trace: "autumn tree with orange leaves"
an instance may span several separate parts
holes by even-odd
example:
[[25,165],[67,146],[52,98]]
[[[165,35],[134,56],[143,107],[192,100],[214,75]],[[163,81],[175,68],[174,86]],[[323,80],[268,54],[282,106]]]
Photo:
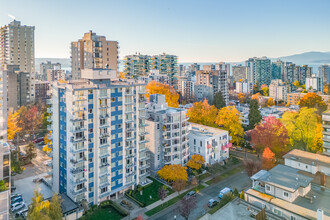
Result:
[[267,102],[267,106],[269,106],[270,107],[275,105],[275,103],[273,99],[273,98],[270,97]]
[[166,165],[161,169],[157,172],[158,176],[163,179],[169,182],[172,182],[177,180],[180,179],[187,181],[188,177],[186,169],[188,168],[186,167],[184,167],[178,164],[174,164],[172,165]]
[[12,114],[13,113],[8,113],[7,120],[7,139],[9,140],[13,140],[15,137],[16,133],[20,132],[22,129],[22,128],[18,126],[18,116],[19,116],[17,112],[16,111]]
[[287,152],[287,145],[289,144],[288,133],[286,127],[282,124],[281,120],[276,118],[273,116],[268,116],[252,130],[250,132],[251,138],[251,142],[259,155],[267,146],[274,152],[277,158],[281,158],[282,155]]
[[188,161],[187,166],[193,169],[198,170],[200,169],[205,162],[205,161],[204,157],[198,154],[193,154],[195,155],[192,155],[190,160]]
[[262,157],[262,169],[270,170],[271,169],[275,166],[275,154],[271,151],[269,147],[266,147],[263,152]]
[[240,103],[245,103],[246,102],[246,98],[247,98],[246,94],[242,93],[238,93],[237,97]]
[[203,103],[202,101],[193,103],[193,105],[187,112],[187,117],[189,117],[189,121],[195,123],[202,124],[208,126],[216,127],[215,119],[217,116],[218,109],[213,105],[209,105],[207,99],[204,99]]
[[176,108],[179,107],[179,101],[178,103],[179,98],[179,94],[177,93],[173,87],[161,83],[154,81],[149,82],[145,87],[147,93],[146,96],[148,99],[150,94],[160,94],[165,95],[165,102],[169,105],[167,106],[172,107]]
[[315,108],[318,110],[318,114],[320,115],[327,109],[327,105],[325,103],[322,99],[323,98],[315,93],[311,92],[312,93],[308,93],[301,98],[298,103],[298,104],[300,107],[301,108],[305,107],[310,108]]

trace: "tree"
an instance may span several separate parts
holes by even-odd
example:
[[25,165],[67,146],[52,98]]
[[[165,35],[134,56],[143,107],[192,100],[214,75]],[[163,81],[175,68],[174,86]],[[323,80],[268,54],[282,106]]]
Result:
[[188,161],[187,166],[193,169],[198,170],[200,169],[205,162],[204,157],[198,154],[193,154],[195,155],[192,155],[190,160]]
[[9,112],[7,118],[7,139],[12,140],[13,140],[16,134],[22,130],[22,128],[18,126],[18,114],[15,110],[14,114],[13,114]]
[[125,79],[125,73],[123,72],[119,72],[118,75],[120,79]]
[[252,99],[250,102],[249,107],[249,116],[248,114],[249,123],[248,127],[249,129],[253,129],[262,119],[261,113],[259,109],[258,102],[256,99]]
[[21,133],[26,134],[30,134],[30,136],[33,132],[41,127],[43,119],[43,112],[42,115],[39,111],[37,106],[29,106],[27,107],[23,106],[17,111],[18,113],[18,125],[21,129],[22,127]]
[[269,87],[265,84],[264,83],[261,87],[262,94],[265,96],[269,96]]
[[275,165],[275,154],[268,148],[270,147],[266,147],[263,152],[262,157],[262,168],[266,170],[268,170],[272,169]]
[[8,190],[7,189],[7,188],[3,179],[2,181],[1,179],[0,184],[0,192]]
[[190,214],[197,206],[197,198],[193,196],[184,196],[180,203],[179,210],[180,215],[187,220],[188,220]]
[[277,119],[273,116],[267,116],[263,122],[257,125],[254,129],[250,131],[251,138],[251,142],[259,155],[268,146],[275,154],[277,158],[280,158],[283,154],[287,152],[287,148],[286,147],[289,143],[288,136],[288,132],[286,128],[282,123],[280,119]]
[[319,152],[323,152],[323,128],[322,123],[318,123],[316,129],[315,133],[316,133],[314,137],[313,143],[311,147],[309,149],[310,152],[315,152],[313,153]]
[[315,108],[318,110],[318,114],[320,115],[327,109],[327,105],[325,103],[322,99],[323,98],[315,93],[311,92],[305,95],[299,100],[298,104],[300,107],[301,108],[305,107],[310,108]]
[[53,220],[62,220],[62,212],[61,205],[62,201],[60,196],[56,193],[54,193],[51,200],[49,207],[49,212],[48,210],[49,217]]
[[214,105],[210,106],[208,103],[207,99],[203,99],[205,100],[202,102],[195,102],[192,107],[188,109],[187,113],[187,117],[189,117],[189,121],[193,123],[203,124],[204,125],[209,126],[216,127],[215,120],[214,120],[217,116],[218,110]]
[[243,139],[244,131],[241,124],[241,120],[240,118],[241,116],[237,109],[233,106],[228,106],[219,110],[216,120],[217,125],[226,130],[230,133],[229,134],[232,138],[231,142],[236,144],[237,145],[238,145],[243,142]]
[[296,81],[292,84],[297,88],[300,86],[299,81]]
[[51,201],[44,200],[43,196],[40,192],[40,188],[38,188],[34,191],[33,195],[28,211],[28,219],[33,220],[37,220],[41,219],[46,220],[60,220],[62,219],[61,198],[57,194],[53,194]]
[[253,84],[253,94],[254,94],[258,93],[259,89],[259,83],[257,80],[256,84]]
[[180,179],[176,179],[172,184],[172,188],[180,194],[180,191],[184,190],[186,186],[186,180]]
[[194,176],[191,182],[192,185],[197,185],[198,184],[198,180],[197,180],[196,176]]
[[34,144],[30,142],[26,147],[25,152],[26,150],[26,157],[30,162],[33,159],[37,156],[37,152],[36,148]]
[[245,159],[243,162],[243,164],[247,173],[248,176],[250,177],[256,173],[261,170],[262,166],[260,161],[258,160]]
[[173,107],[175,108],[179,107],[179,101],[178,103],[179,98],[179,94],[177,93],[173,87],[161,83],[154,81],[152,81],[146,85],[145,88],[147,92],[146,97],[149,98],[149,95],[152,94],[160,94],[165,95],[165,100],[169,107]]
[[161,200],[163,201],[167,196],[167,190],[162,187],[159,187],[158,191],[158,195]]
[[246,102],[246,94],[242,93],[238,93],[237,98],[238,96],[238,99],[241,104]]
[[172,165],[166,165],[160,170],[156,173],[160,176],[159,177],[167,181],[172,182],[178,179],[186,180],[186,182],[188,178],[186,169],[188,168],[182,166],[178,164],[174,164]]
[[260,97],[261,97],[263,96],[259,93],[257,93],[251,96],[251,100],[255,99],[259,102]]
[[51,136],[52,135],[52,131],[48,131],[50,132],[47,134],[45,134],[44,139],[45,146],[44,146],[42,150],[46,152],[46,153],[50,153],[52,150],[52,146],[51,148],[52,144],[52,142],[49,138],[48,140],[48,136]]
[[225,107],[226,105],[225,99],[224,98],[221,92],[220,91],[216,93],[214,97],[214,106],[219,109]]
[[267,106],[270,106],[268,107],[273,106],[275,105],[275,104],[274,100],[272,100],[274,99],[270,97],[267,102]]
[[328,83],[324,83],[323,86],[323,90],[324,94],[329,95],[330,95],[330,84]]
[[321,131],[320,128],[317,130],[318,125],[321,124],[319,115],[316,114],[317,110],[314,108],[309,108],[303,107],[305,108],[301,108],[299,112],[288,111],[283,114],[282,121],[288,131],[289,138],[290,142],[293,148],[301,149],[307,151],[314,151],[314,139],[319,137]]
[[240,194],[240,199],[245,200],[245,198],[244,191],[241,191]]

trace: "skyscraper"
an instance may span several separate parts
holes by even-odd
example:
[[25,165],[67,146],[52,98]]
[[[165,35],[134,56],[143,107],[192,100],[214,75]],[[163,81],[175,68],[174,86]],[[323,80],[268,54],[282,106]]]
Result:
[[260,85],[264,84],[269,85],[271,81],[271,61],[267,57],[263,57],[261,58],[256,58],[254,61],[254,82],[255,85],[258,81],[259,85]]
[[61,70],[61,64],[59,63],[51,63],[51,61],[46,61],[46,63],[41,63],[40,66],[40,74],[39,72],[40,76],[39,79],[44,80],[42,81],[46,81],[47,79],[47,71],[49,70],[53,70],[58,71],[56,70]]
[[51,109],[52,115],[48,120],[53,122],[49,128],[53,130],[52,134],[53,142],[53,191],[65,193],[76,202],[86,199],[90,205],[95,204],[133,188],[138,184],[143,185],[148,183],[148,151],[146,147],[146,139],[145,106],[146,102],[144,88],[145,84],[130,80],[124,80],[117,78],[116,70],[102,69],[83,69],[81,73],[81,80],[72,80],[67,83],[57,81],[52,84],[52,90]]
[[94,68],[105,69],[109,69],[117,71],[118,67],[118,41],[110,41],[106,40],[106,37],[97,35],[91,31],[84,34],[83,38],[71,43],[71,49],[72,71],[72,79],[81,79],[81,70],[85,69]]
[[21,25],[21,22],[15,20],[11,22],[11,23],[0,28],[0,67],[4,67],[4,65],[19,65],[19,71],[25,72],[29,74],[29,84],[30,84],[28,94],[32,103],[35,99],[35,88],[34,84],[35,78],[35,62],[34,39],[34,33],[35,27],[31,26]]
[[328,65],[323,65],[319,67],[318,70],[319,75],[318,76],[323,78],[323,82],[326,83],[330,83],[330,66]]
[[233,66],[232,69],[232,73],[234,81],[238,82],[239,81],[242,79],[243,80],[244,80],[248,77],[246,77],[247,73],[246,74],[247,70],[246,66],[239,65],[237,66]]

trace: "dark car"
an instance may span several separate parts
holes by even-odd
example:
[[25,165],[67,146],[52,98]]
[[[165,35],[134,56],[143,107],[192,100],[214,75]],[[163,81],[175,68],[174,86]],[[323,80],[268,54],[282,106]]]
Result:
[[43,139],[45,138],[41,137],[39,138],[38,138],[32,141],[35,145],[35,143],[39,143],[45,140]]

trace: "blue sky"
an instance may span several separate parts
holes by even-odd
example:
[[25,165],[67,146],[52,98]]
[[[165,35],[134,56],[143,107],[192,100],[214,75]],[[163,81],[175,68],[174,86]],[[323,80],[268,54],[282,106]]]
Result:
[[180,62],[196,62],[241,61],[254,56],[263,56],[276,57],[311,51],[330,51],[330,0],[324,0],[174,0],[95,0],[91,1],[77,0],[0,0],[0,27],[12,21],[8,14],[13,15],[25,25],[35,25],[36,57],[70,57],[70,42],[81,38],[85,32],[92,30],[100,35],[105,35],[107,39],[120,41],[120,57],[137,52],[145,54],[158,54],[163,52],[178,55]]

